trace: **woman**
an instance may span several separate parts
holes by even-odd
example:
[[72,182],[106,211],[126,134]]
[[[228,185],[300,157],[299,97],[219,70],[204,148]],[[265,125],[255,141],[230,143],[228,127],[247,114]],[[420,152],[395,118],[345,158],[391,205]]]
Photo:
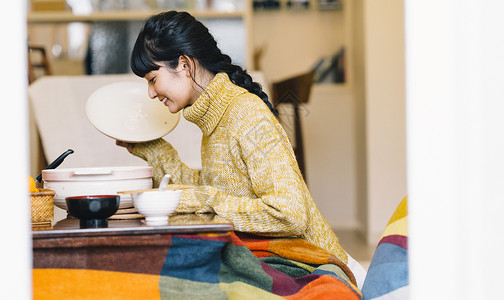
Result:
[[146,160],[154,168],[154,185],[158,185],[164,174],[170,174],[174,184],[192,185],[196,188],[184,191],[177,212],[215,213],[233,223],[237,231],[269,236],[297,236],[311,242],[332,253],[347,264],[349,258],[340,245],[336,236],[317,208],[300,173],[291,145],[276,117],[277,113],[259,84],[253,82],[250,76],[240,67],[232,64],[230,57],[222,53],[206,27],[187,13],[170,11],[153,16],[147,20],[135,43],[131,59],[133,73],[148,80],[148,93],[150,98],[160,100],[173,113],[183,110],[184,117],[198,126],[203,132],[201,151],[202,171],[192,170],[182,163],[175,149],[163,139],[137,144],[117,143],[127,147],[130,152]]

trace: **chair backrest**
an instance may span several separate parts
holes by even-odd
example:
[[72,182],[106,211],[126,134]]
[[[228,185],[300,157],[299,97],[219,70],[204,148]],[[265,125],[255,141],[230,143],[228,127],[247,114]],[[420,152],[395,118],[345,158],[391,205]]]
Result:
[[[29,82],[30,84],[35,81],[39,77],[45,75],[52,75],[52,72],[48,57],[47,56],[46,51],[44,47],[38,46],[28,45],[28,70]],[[42,75],[39,74],[42,72]]]
[[279,112],[279,117],[293,144],[293,149],[301,172],[306,179],[303,139],[301,121],[302,104],[308,102],[314,78],[315,71],[313,70],[306,73],[298,75],[279,81],[272,83],[272,102],[274,106]]

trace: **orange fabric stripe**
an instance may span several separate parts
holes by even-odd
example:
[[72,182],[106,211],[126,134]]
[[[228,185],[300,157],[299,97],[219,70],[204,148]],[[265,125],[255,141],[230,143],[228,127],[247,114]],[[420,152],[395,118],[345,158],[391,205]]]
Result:
[[270,257],[274,256],[276,257],[278,256],[268,251],[262,251],[256,250],[252,250],[254,256],[256,256],[258,258]]
[[[299,238],[251,238],[244,235],[238,235],[240,236],[233,235],[233,242],[236,246],[240,242],[252,251],[257,257],[278,256],[298,261],[315,264],[323,264],[328,263],[331,256],[331,253],[319,247],[314,245],[307,241]],[[266,251],[271,253],[267,255]]]
[[362,296],[356,287],[352,285],[354,291],[360,294],[360,298],[357,294],[349,292],[350,288],[344,283],[333,277],[328,275],[324,275],[306,285],[299,291],[295,294],[287,296],[282,297],[289,300],[296,300],[300,299],[305,300],[312,300],[335,299],[336,296],[338,300],[360,300]]
[[281,257],[293,260],[311,264],[325,264],[329,262],[329,258],[331,257],[331,253],[321,248],[314,245],[307,241],[301,239],[291,238],[285,238],[281,239],[275,239],[270,242],[267,249],[271,252]]
[[255,239],[243,240],[242,238],[242,244],[248,248],[252,251],[258,250],[259,251],[264,251],[268,250],[268,244],[269,246],[271,240],[267,239],[259,240],[261,239]]
[[248,235],[238,232],[235,231],[230,234],[231,238],[231,242],[237,246],[244,246],[249,243],[256,240],[262,241],[265,239],[256,239],[248,237],[246,236]]
[[72,269],[33,269],[33,299],[51,299],[49,300],[61,299],[160,299],[159,286],[159,275],[142,274],[94,270]]

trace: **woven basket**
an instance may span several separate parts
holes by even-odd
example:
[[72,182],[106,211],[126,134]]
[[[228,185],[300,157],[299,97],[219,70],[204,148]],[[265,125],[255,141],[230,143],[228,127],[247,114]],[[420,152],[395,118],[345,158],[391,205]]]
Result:
[[39,189],[39,192],[30,193],[31,197],[31,215],[32,225],[50,225],[54,217],[54,213],[53,200],[55,193],[54,191],[46,189]]

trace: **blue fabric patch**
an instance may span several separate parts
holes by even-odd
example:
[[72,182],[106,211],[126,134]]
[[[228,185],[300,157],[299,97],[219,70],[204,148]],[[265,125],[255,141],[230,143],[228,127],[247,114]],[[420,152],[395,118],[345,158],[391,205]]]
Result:
[[394,244],[384,243],[379,245],[375,251],[373,258],[369,267],[363,287],[361,291],[365,299],[370,299],[381,296],[409,284],[408,273],[408,251]]
[[226,242],[203,239],[182,238],[174,236],[172,239],[172,244],[169,249],[164,262],[160,276],[171,276],[177,278],[201,282],[215,283],[219,283],[218,276],[221,264],[221,253],[222,249],[226,244]]

